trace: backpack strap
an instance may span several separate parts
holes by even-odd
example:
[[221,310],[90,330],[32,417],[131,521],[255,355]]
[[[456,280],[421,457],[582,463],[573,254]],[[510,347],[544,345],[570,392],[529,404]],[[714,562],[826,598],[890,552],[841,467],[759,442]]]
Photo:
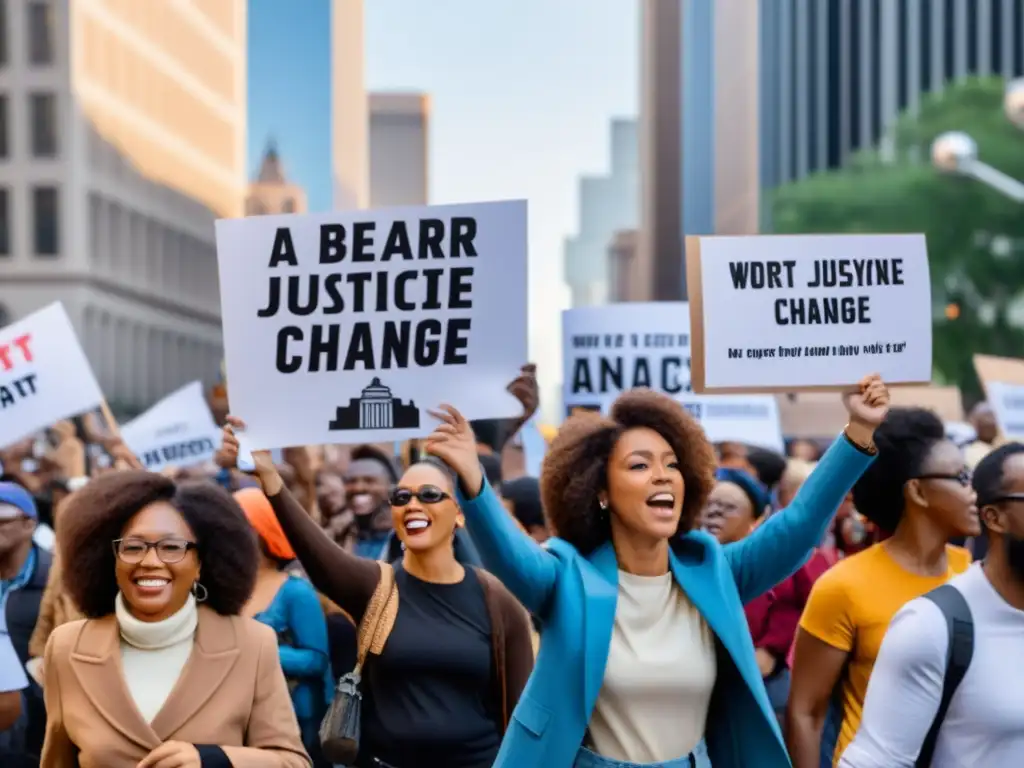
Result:
[[398,607],[398,597],[394,571],[391,565],[385,562],[378,562],[381,572],[381,577],[370,599],[358,629],[357,660],[354,672],[361,673],[368,654],[380,655],[394,625]]
[[949,709],[953,696],[961,683],[971,663],[974,649],[974,626],[970,607],[960,591],[951,585],[945,584],[923,595],[941,610],[946,621],[949,637],[945,672],[940,704],[915,764],[916,768],[927,768],[931,766],[939,732]]

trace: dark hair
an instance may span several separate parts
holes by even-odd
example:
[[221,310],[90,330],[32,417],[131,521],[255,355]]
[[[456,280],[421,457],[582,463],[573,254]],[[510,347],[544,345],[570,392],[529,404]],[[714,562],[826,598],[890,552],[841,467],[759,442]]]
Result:
[[750,465],[754,468],[761,483],[770,489],[774,488],[780,481],[785,471],[787,464],[786,458],[777,452],[757,447],[749,448],[747,459]]
[[498,493],[502,485],[502,469],[500,456],[493,454],[481,454],[479,457],[480,463],[488,482]]
[[418,465],[424,465],[432,467],[442,473],[446,478],[450,484],[453,490],[458,488],[458,476],[447,463],[435,456],[431,455],[425,455],[410,464],[409,469]]
[[715,453],[700,425],[682,405],[666,395],[646,389],[633,389],[622,394],[615,401],[608,416],[595,412],[578,412],[565,421],[544,458],[540,482],[543,505],[555,535],[569,542],[582,554],[588,554],[610,538],[610,521],[599,509],[598,493],[607,487],[607,466],[615,445],[624,432],[636,428],[648,428],[657,432],[669,443],[679,460],[685,484],[685,495],[678,532],[685,533],[693,527],[714,484]]
[[156,502],[168,502],[180,513],[196,536],[198,557],[202,567],[202,582],[208,592],[207,604],[221,615],[237,615],[249,598],[254,587],[258,565],[258,553],[256,537],[240,506],[227,491],[210,482],[190,482],[178,484],[159,474],[142,471],[127,471],[104,475],[94,480],[70,497],[57,532],[59,552],[64,564],[65,588],[82,613],[91,618],[98,618],[112,613],[118,588],[115,575],[116,559],[111,542],[119,537],[125,525],[143,508]]
[[537,478],[529,476],[523,476],[502,484],[502,496],[512,503],[514,515],[522,525],[528,529],[532,527],[545,526],[545,522],[540,493],[540,485]]
[[400,474],[393,457],[375,446],[367,444],[357,446],[350,451],[350,460],[366,460],[375,461],[383,466],[391,484],[397,483]]
[[935,446],[947,440],[943,423],[933,411],[922,408],[897,408],[891,408],[884,421],[875,431],[874,439],[878,452],[877,457],[853,487],[853,498],[856,509],[886,533],[893,533],[902,518],[904,507],[903,487],[906,483],[920,474],[924,464]]
[[1002,445],[988,453],[976,466],[973,473],[972,485],[977,495],[977,505],[979,509],[985,505],[995,503],[999,497],[1005,494],[1005,463],[1010,457],[1024,452],[1024,444],[1017,442],[1011,442]]

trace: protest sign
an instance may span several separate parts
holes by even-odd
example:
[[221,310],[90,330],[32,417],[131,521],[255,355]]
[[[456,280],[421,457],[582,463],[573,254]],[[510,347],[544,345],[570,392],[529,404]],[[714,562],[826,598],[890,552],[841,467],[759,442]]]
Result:
[[1020,359],[980,355],[975,355],[973,359],[975,370],[984,387],[987,399],[1002,435],[1008,440],[1017,441],[1024,441],[1024,360]]
[[168,467],[184,468],[201,464],[211,460],[220,442],[220,431],[213,419],[204,395],[201,382],[195,381],[181,388],[161,400],[143,414],[121,428],[122,438],[149,471],[160,471]]
[[425,410],[450,401],[469,419],[513,417],[522,407],[505,389],[527,359],[527,234],[525,201],[458,205],[257,217],[217,221],[216,228],[228,393],[232,411],[246,420],[252,448],[274,448],[292,445],[387,442],[423,436],[433,427]]
[[63,305],[57,302],[3,328],[0,332],[0,444],[11,444],[58,421],[92,409],[103,403],[104,398]]
[[686,246],[688,286],[693,334],[693,383],[695,392],[752,392],[846,388],[869,373],[879,373],[888,384],[928,384],[932,371],[932,315],[928,259],[923,235],[783,235],[735,237],[688,237]]
[[690,320],[687,302],[654,302],[649,303],[629,303],[571,309],[563,312],[563,348],[564,366],[563,403],[568,414],[579,408],[606,412],[620,392],[636,387],[650,388],[670,395],[690,410],[701,423],[712,442],[737,441],[781,451],[783,446],[777,402],[771,395],[716,396],[695,394],[691,386]]

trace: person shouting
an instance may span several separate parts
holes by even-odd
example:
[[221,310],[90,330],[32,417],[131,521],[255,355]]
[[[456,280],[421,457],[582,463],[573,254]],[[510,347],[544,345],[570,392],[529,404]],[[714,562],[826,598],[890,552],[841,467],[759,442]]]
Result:
[[[420,461],[409,466],[390,493],[391,522],[404,548],[401,559],[393,564],[353,555],[334,542],[292,497],[266,451],[254,451],[256,474],[285,534],[315,588],[360,623],[384,574],[393,568],[397,605],[384,595],[394,623],[379,655],[371,657],[363,669],[361,739],[356,768],[435,768],[491,768],[510,717],[533,665],[528,615],[506,589],[488,572],[461,564],[455,557],[453,539],[462,521],[450,473],[436,461]],[[228,416],[221,451],[225,460],[237,460],[238,440],[234,430],[245,428],[242,421]]]
[[888,410],[889,394],[878,376],[869,376],[844,399],[851,420],[788,509],[773,515],[742,541],[724,547],[698,527],[699,516],[714,481],[715,454],[699,424],[675,399],[649,390],[631,390],[618,397],[607,417],[597,413],[574,414],[566,421],[544,459],[541,482],[544,505],[555,535],[543,548],[518,528],[482,475],[469,422],[450,405],[432,414],[442,422],[425,442],[426,450],[444,460],[459,476],[458,496],[471,534],[486,564],[541,622],[541,643],[535,672],[521,698],[494,764],[495,768],[611,768],[619,766],[746,768],[790,768],[780,730],[763,686],[742,606],[792,574],[813,551],[842,499],[873,458],[873,432]]

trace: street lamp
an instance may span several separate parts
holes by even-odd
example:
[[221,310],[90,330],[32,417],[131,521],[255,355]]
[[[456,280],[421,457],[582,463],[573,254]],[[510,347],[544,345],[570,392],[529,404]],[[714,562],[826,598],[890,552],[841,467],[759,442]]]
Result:
[[[941,172],[959,174],[976,179],[1016,202],[1024,203],[1024,183],[979,160],[977,143],[965,132],[954,131],[942,134],[935,139],[931,148],[931,158],[934,167]],[[1003,107],[1007,118],[1016,126],[1024,131],[1024,78],[1012,80],[1005,89]]]

